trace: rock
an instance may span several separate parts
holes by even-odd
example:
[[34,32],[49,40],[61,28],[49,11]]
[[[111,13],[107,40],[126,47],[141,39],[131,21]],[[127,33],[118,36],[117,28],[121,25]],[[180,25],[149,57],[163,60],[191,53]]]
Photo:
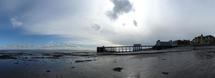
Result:
[[50,56],[52,55],[48,53],[44,53],[41,55],[46,56]]
[[60,59],[58,58],[63,57],[63,55],[51,55],[53,56],[49,58],[56,59]]
[[160,60],[167,60],[164,58],[162,59]]
[[18,58],[11,56],[13,55],[2,55],[1,54],[0,59],[16,59]]
[[58,58],[64,56],[62,55],[54,55],[52,56]]
[[46,70],[46,72],[50,72],[50,70]]
[[209,54],[207,55],[206,56],[207,59],[212,59],[213,57],[214,56]]
[[85,62],[82,60],[76,60],[75,62],[77,63],[81,62]]
[[78,60],[74,61],[77,63],[84,62],[88,62],[93,60],[88,59],[90,60]]
[[170,73],[168,72],[162,72],[162,74],[167,75]]
[[121,72],[123,68],[121,67],[117,67],[113,69],[114,71]]

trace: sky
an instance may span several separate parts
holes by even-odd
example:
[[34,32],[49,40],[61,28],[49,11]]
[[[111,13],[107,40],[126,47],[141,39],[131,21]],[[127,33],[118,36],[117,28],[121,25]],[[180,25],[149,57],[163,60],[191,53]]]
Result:
[[192,40],[196,36],[201,34],[210,35],[208,34],[215,35],[214,31],[215,25],[214,17],[215,11],[215,1],[213,0],[0,0],[0,49],[94,49],[98,46],[127,45],[131,45],[136,43],[147,44],[155,44],[155,41],[158,40],[166,41],[170,40],[187,39]]

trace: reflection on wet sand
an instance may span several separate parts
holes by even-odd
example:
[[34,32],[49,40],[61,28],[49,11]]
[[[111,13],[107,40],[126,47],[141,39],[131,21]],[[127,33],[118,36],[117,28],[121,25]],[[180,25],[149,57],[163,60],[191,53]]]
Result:
[[129,78],[215,78],[214,72],[215,64],[214,60],[215,52],[215,46],[209,49],[205,48],[207,49],[197,48],[196,49],[190,48],[184,49],[180,48],[165,50],[163,50],[167,52],[162,53],[134,55],[118,55],[120,56],[112,55],[96,55],[96,53],[62,53],[57,52],[51,53],[0,53],[0,78],[72,78]]

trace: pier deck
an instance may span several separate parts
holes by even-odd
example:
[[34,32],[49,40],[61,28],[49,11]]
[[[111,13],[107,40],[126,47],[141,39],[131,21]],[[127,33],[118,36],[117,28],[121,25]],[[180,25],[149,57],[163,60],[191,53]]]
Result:
[[153,45],[143,45],[141,46],[113,46],[103,47],[105,46],[101,47],[97,47],[97,52],[131,52],[142,51],[153,47]]

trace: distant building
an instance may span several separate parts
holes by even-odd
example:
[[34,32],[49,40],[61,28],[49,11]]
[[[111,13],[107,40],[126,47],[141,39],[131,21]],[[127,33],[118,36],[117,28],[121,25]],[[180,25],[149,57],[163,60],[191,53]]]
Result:
[[189,40],[176,40],[172,42],[174,43],[178,46],[187,46],[191,45],[191,41]]
[[211,35],[204,36],[202,35],[197,37],[196,37],[192,40],[192,44],[195,45],[215,45],[215,37]]
[[157,41],[155,46],[176,46],[176,45],[175,42],[174,44],[172,40],[168,41],[161,41],[159,40]]
[[153,48],[156,49],[161,49],[170,48],[178,46],[175,44],[175,42],[174,44],[172,40],[168,41],[162,41],[158,40]]

